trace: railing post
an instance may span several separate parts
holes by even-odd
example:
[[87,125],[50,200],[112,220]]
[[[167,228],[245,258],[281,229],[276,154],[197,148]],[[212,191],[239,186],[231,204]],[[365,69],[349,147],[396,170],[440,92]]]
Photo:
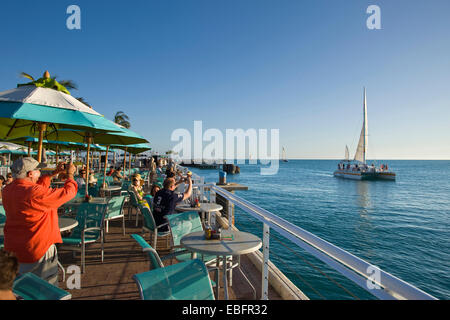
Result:
[[[210,203],[215,203],[216,201],[216,193],[211,187],[210,189]],[[214,184],[215,186],[215,183]]]
[[229,200],[227,200],[228,206],[227,210],[228,214],[228,227],[231,231],[233,224],[234,226],[234,220],[233,203]]
[[263,239],[263,258],[262,287],[261,300],[268,300],[268,291],[269,261],[269,247],[270,231],[270,227],[266,224],[264,222]]

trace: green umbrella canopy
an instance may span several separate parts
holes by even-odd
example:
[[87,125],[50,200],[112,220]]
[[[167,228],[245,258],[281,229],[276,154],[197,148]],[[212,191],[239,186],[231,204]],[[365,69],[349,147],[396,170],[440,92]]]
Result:
[[[133,131],[125,128],[111,121],[106,119],[118,131],[112,132],[98,132],[91,135],[93,139],[93,143],[98,144],[105,146],[114,144],[117,145],[126,145],[144,143],[149,142],[145,138]],[[70,141],[77,142],[84,142],[83,137],[84,132],[80,130],[66,129],[60,129],[53,132],[47,132],[46,137],[51,139],[58,140],[58,135],[63,133],[66,137],[70,137]]]
[[151,148],[148,144],[144,143],[140,144],[128,145],[111,145],[111,147],[123,150],[134,154],[138,154],[146,151],[151,150]]
[[[83,150],[87,149],[87,144],[83,143],[70,142],[62,141],[47,140],[43,140],[43,144],[45,145],[46,149],[56,150],[57,145],[59,150],[76,150],[83,149]],[[38,138],[37,138],[27,136],[23,137],[11,140],[7,141],[25,146],[35,148],[38,143]],[[107,149],[101,145],[92,144],[90,148],[99,151],[104,151]]]

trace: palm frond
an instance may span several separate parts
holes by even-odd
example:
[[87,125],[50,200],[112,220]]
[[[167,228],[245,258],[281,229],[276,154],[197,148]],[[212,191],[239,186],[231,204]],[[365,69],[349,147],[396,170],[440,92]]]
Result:
[[74,81],[70,80],[62,80],[58,82],[67,89],[71,89],[78,90],[77,84]]
[[35,79],[30,75],[24,72],[21,72],[20,75],[21,76],[29,79],[33,81],[35,81]]

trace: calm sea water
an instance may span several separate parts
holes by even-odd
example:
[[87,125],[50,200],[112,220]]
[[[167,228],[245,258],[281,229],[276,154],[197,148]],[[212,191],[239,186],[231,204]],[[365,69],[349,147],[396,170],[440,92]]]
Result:
[[[440,299],[450,299],[450,161],[378,161],[378,165],[385,162],[397,173],[397,181],[355,181],[336,178],[332,175],[338,161],[328,160],[291,160],[286,163],[281,162],[278,174],[271,176],[261,176],[259,165],[240,164],[241,174],[227,176],[227,181],[240,183],[249,186],[249,191],[237,191],[238,195],[347,251]],[[271,230],[270,259],[281,270],[311,299],[373,299],[371,295]],[[262,224],[241,210],[236,209],[236,226],[241,230],[251,232],[262,237]],[[204,176],[207,182],[218,182],[218,170],[192,169],[198,174]]]

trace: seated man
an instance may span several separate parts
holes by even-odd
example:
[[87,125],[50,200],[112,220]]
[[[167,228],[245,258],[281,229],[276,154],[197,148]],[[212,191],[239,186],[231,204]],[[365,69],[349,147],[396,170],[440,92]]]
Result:
[[[156,225],[158,226],[167,222],[165,218],[166,215],[175,213],[176,204],[190,197],[192,192],[192,181],[190,176],[188,175],[186,179],[189,185],[187,191],[183,193],[178,193],[174,192],[176,185],[174,178],[167,178],[163,183],[164,188],[157,192],[153,200],[153,206],[154,210],[153,213]],[[168,226],[164,226],[159,230],[162,232],[168,231]]]

